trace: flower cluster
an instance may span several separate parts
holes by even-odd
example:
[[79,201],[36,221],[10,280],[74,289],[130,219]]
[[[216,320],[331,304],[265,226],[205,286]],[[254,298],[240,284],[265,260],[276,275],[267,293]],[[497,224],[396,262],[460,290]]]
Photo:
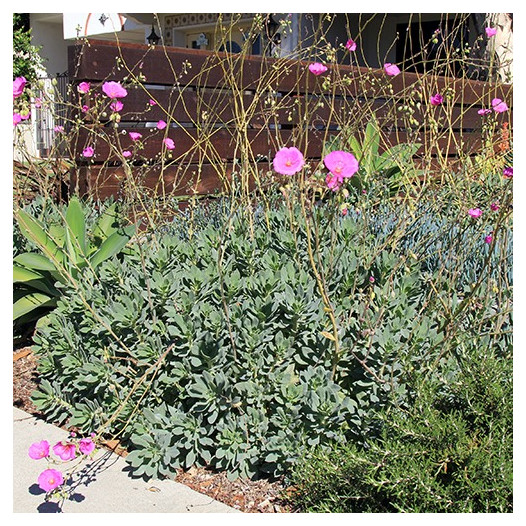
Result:
[[[323,161],[329,172],[325,180],[327,187],[333,191],[338,191],[343,184],[344,179],[352,177],[359,170],[359,164],[353,154],[348,152],[338,150],[333,151],[326,155]],[[294,175],[302,169],[305,163],[303,155],[296,147],[284,147],[277,152],[273,160],[273,167],[276,172],[282,175]]]
[[[59,458],[61,462],[67,462],[79,458],[87,457],[95,451],[94,432],[88,437],[77,439],[73,432],[67,440],[59,441],[53,446],[52,451],[56,458],[51,458],[51,450],[49,442],[46,440],[34,443],[29,447],[28,452],[29,457],[35,460],[47,459],[49,463],[57,463]],[[41,472],[38,478],[38,484],[40,488],[49,494],[63,485],[66,479],[61,471],[51,467],[49,467]]]
[[[23,77],[17,77],[13,82],[13,101],[21,96],[23,93],[27,83],[27,80]],[[21,111],[13,111],[13,126],[17,126],[21,121],[29,119],[30,115],[28,111],[19,110]]]

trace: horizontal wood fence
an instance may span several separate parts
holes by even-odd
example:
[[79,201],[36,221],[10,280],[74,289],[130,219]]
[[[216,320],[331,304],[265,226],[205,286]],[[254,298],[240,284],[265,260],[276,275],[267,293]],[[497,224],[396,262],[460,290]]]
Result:
[[[417,156],[427,167],[476,153],[482,147],[484,118],[477,113],[479,109],[490,107],[493,97],[507,101],[510,111],[498,115],[497,126],[507,122],[511,130],[512,86],[491,86],[483,82],[410,73],[387,77],[382,71],[346,65],[329,64],[326,74],[315,76],[309,71],[307,62],[188,49],[92,41],[69,48],[69,75],[72,81],[74,102],[86,107],[75,116],[79,121],[70,150],[75,163],[71,184],[82,194],[90,192],[100,198],[120,195],[132,183],[158,194],[190,195],[229,191],[231,177],[246,178],[251,188],[272,178],[272,160],[277,150],[284,146],[297,146],[315,168],[320,163],[326,141],[336,135],[360,135],[374,112],[382,131],[382,149],[401,142],[421,143]],[[106,81],[121,81],[128,91],[117,122],[100,87]],[[438,92],[446,95],[446,103],[435,107],[428,103],[429,96]],[[75,87],[83,81],[91,83],[90,93],[79,95]],[[94,149],[93,157],[87,158],[81,153],[88,145]],[[173,140],[176,149],[169,150],[163,141],[166,137]],[[141,133],[140,141],[131,140],[130,132]],[[159,119],[168,123],[165,129],[157,129]],[[124,158],[122,152],[130,152],[131,156]]]

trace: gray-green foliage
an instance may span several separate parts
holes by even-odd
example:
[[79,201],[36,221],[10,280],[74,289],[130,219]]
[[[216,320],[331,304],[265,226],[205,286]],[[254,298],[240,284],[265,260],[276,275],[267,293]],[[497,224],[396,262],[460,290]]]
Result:
[[[257,212],[252,236],[242,216],[229,222],[222,212],[189,235],[184,222],[176,223],[163,234],[141,241],[121,260],[114,258],[100,263],[98,277],[85,275],[75,290],[66,290],[47,326],[40,329],[35,340],[42,386],[33,399],[41,411],[86,431],[100,428],[119,433],[132,445],[128,460],[141,476],[164,475],[181,466],[206,465],[226,470],[231,477],[285,474],[304,451],[345,440],[364,445],[382,429],[376,414],[389,398],[404,404],[412,394],[409,380],[415,369],[424,367],[454,343],[444,323],[443,301],[453,310],[456,300],[445,292],[463,286],[462,278],[431,262],[422,276],[426,250],[444,234],[429,235],[424,245],[417,236],[409,247],[400,243],[399,231],[409,234],[414,227],[424,234],[427,228],[411,221],[410,215],[399,213],[396,231],[378,234],[388,215],[364,218],[360,213],[335,218],[329,206],[319,206],[312,215],[318,226],[319,261],[323,263],[323,278],[336,313],[341,351],[335,362],[329,322],[307,255],[304,219],[296,214],[296,227],[291,231],[288,212],[280,206],[266,218]],[[485,245],[479,237],[472,251],[466,254],[463,244],[456,244],[458,269],[484,257]],[[467,310],[462,323],[475,328]],[[506,309],[507,296],[495,308]],[[436,296],[433,286],[441,288],[445,294]],[[468,234],[472,226],[466,222],[464,229]],[[451,220],[445,228],[454,228]]]

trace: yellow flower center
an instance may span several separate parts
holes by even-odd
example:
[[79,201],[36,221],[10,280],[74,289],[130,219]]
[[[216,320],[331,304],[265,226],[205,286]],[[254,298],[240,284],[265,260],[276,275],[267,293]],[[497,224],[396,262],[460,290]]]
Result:
[[287,159],[287,161],[285,163],[286,166],[290,167],[292,165],[292,161],[289,159]]

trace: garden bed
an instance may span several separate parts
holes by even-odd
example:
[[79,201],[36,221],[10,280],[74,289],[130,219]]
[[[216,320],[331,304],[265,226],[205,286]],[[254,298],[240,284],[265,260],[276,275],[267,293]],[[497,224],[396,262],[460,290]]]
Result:
[[[214,473],[206,469],[194,467],[186,471],[179,470],[175,480],[198,492],[211,497],[220,502],[246,513],[277,513],[292,512],[291,506],[282,500],[281,495],[285,489],[279,482],[243,480],[229,481],[225,473]],[[30,347],[14,348],[13,355],[13,405],[21,410],[38,417],[43,416],[36,408],[30,398],[32,392],[37,388],[38,380],[36,372],[37,360]],[[127,452],[113,448],[113,452],[123,455]]]

